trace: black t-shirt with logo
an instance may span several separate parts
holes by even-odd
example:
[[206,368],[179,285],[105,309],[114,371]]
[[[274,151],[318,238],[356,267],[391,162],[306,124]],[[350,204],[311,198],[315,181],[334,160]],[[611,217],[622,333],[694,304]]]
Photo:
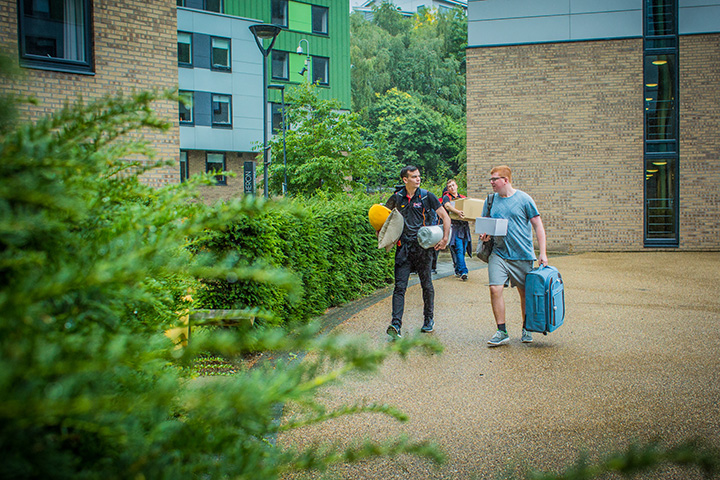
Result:
[[411,199],[408,196],[407,191],[404,187],[392,195],[387,201],[385,206],[391,210],[395,207],[401,213],[404,219],[404,229],[401,238],[401,242],[411,241],[416,240],[418,231],[423,226],[436,224],[436,211],[441,205],[436,196],[432,193],[424,189],[417,189]]

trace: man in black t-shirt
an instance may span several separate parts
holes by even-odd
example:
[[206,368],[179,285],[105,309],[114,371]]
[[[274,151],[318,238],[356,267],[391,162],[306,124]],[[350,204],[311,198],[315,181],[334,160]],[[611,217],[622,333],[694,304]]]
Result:
[[420,172],[416,166],[405,166],[400,173],[404,186],[392,195],[385,204],[390,209],[396,208],[404,217],[404,228],[395,253],[395,285],[392,301],[392,321],[386,333],[394,338],[400,337],[404,307],[404,299],[411,270],[417,272],[421,284],[424,306],[423,314],[424,320],[421,332],[428,333],[434,330],[434,290],[431,271],[432,250],[422,248],[417,241],[417,234],[420,227],[433,224],[433,212],[440,218],[443,224],[443,238],[433,249],[440,250],[446,247],[450,234],[450,218],[435,195],[419,187],[421,182]]

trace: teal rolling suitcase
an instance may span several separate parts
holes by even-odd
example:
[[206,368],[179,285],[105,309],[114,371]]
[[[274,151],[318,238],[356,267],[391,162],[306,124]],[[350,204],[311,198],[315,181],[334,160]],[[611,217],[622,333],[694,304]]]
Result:
[[526,316],[525,327],[528,331],[546,334],[555,330],[563,324],[565,315],[564,286],[562,277],[557,269],[551,266],[542,266],[532,270],[526,277],[525,286]]

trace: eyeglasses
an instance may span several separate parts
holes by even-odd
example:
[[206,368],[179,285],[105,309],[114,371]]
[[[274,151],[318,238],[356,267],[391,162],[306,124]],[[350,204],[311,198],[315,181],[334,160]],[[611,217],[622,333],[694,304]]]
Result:
[[492,177],[488,180],[491,182],[498,181],[496,180],[507,178],[505,177]]

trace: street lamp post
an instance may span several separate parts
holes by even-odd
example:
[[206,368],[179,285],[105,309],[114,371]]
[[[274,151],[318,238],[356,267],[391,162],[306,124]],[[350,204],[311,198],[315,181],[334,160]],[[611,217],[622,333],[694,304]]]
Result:
[[281,94],[281,101],[282,123],[283,145],[283,155],[284,175],[284,179],[282,191],[283,195],[286,195],[287,191],[287,175],[286,152],[286,126],[285,103],[284,96],[285,84],[271,84],[267,86],[270,89],[275,89],[280,90]]
[[[263,109],[263,152],[264,174],[264,196],[268,199],[268,168],[269,164],[268,157],[267,120],[267,58],[272,49],[276,38],[282,29],[280,26],[271,24],[256,24],[249,27],[263,56],[263,101],[262,105]],[[271,41],[268,49],[264,48],[263,43],[266,39]]]

